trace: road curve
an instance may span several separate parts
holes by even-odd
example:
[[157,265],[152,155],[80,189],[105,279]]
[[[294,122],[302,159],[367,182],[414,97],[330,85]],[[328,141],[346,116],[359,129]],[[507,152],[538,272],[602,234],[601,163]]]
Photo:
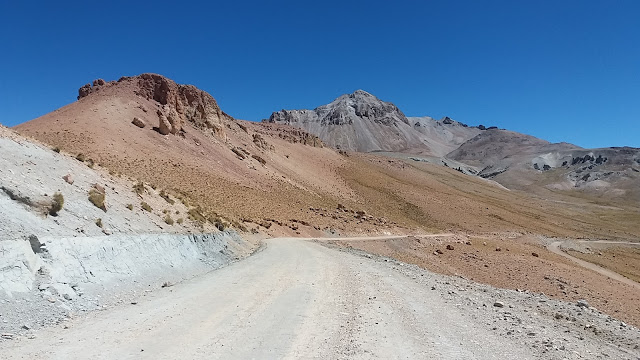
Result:
[[[562,250],[561,246],[565,241],[556,241],[546,246],[550,251],[569,259],[572,261],[585,268],[591,270],[618,281],[635,287],[640,289],[640,283],[634,281],[615,272],[594,264],[575,257]],[[604,240],[599,240],[597,241],[578,241],[584,243],[597,243],[608,244],[631,245],[635,246],[640,245],[640,243],[608,241]]]
[[136,305],[125,305],[93,313],[71,322],[69,329],[50,328],[39,331],[36,340],[15,341],[2,350],[2,359],[150,359],[273,358],[368,359],[372,358],[395,359],[437,358],[442,359],[524,359],[532,356],[524,345],[489,331],[464,313],[465,309],[446,303],[440,293],[393,269],[390,264],[331,249],[312,241],[280,238],[268,240],[263,250],[245,260],[205,275],[150,294],[140,299]]

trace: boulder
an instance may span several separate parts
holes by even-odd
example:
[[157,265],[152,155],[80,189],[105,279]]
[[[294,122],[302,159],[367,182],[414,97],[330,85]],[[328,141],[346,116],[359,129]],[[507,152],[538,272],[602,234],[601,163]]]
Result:
[[133,124],[138,127],[140,128],[144,128],[146,125],[146,123],[137,117],[134,117],[132,123]]
[[68,175],[63,176],[63,178],[68,184],[73,185],[74,181],[73,176],[70,174],[66,174]]
[[162,111],[158,110],[157,112],[159,119],[158,132],[163,135],[169,135],[171,132],[172,127],[171,124],[167,118],[162,112]]

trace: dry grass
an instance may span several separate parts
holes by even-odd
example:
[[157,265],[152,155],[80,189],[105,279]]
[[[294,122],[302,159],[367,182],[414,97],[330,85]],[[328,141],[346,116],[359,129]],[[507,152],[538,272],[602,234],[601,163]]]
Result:
[[51,205],[49,209],[49,214],[53,216],[57,216],[59,212],[63,209],[64,203],[64,198],[62,194],[58,192],[56,192],[53,196],[52,204]]
[[107,211],[105,201],[105,193],[98,190],[98,189],[94,188],[90,189],[88,198],[91,203],[105,212]]
[[151,207],[148,203],[144,202],[141,202],[141,207],[144,211],[151,212],[152,212],[152,208]]

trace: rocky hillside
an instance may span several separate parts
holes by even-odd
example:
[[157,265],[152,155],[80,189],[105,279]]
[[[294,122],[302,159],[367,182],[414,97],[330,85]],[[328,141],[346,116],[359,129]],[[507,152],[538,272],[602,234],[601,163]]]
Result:
[[476,167],[479,176],[493,179],[506,187],[530,191],[540,188],[563,192],[579,191],[583,194],[603,198],[640,201],[640,149],[626,147],[622,148],[584,149],[568,143],[551,143],[534,137],[505,130],[494,129],[485,131],[469,140],[447,155],[448,158]]

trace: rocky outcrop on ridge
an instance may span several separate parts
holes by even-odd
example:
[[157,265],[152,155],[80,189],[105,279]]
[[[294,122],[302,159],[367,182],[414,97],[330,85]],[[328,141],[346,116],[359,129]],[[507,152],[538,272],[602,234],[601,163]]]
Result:
[[210,94],[191,85],[182,85],[157,74],[147,73],[132,77],[123,77],[116,81],[105,82],[101,79],[94,80],[92,84],[87,84],[78,89],[78,100],[102,92],[108,88],[133,88],[134,94],[158,103],[159,108],[156,112],[158,117],[158,130],[162,135],[176,134],[182,131],[184,123],[188,122],[200,129],[210,129],[216,134],[223,134],[224,122],[233,119],[221,110],[216,101]]

